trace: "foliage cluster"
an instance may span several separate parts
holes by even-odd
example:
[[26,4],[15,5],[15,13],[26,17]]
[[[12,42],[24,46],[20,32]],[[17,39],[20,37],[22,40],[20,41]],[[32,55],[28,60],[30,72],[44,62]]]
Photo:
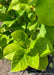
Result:
[[0,59],[5,58],[11,60],[11,71],[13,71],[11,72],[24,70],[29,66],[36,69],[41,70],[45,70],[48,64],[48,57],[46,57],[54,52],[53,48],[54,42],[54,0],[0,0],[0,22],[2,22],[2,25],[0,25]]

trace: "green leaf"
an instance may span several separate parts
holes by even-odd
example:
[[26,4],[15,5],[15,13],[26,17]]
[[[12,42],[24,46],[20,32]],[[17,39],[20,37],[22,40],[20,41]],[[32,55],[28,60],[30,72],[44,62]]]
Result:
[[49,26],[41,24],[40,32],[38,36],[46,37],[53,45],[54,43],[54,26]]
[[24,50],[20,50],[16,51],[16,52],[13,58],[11,71],[13,72],[16,71],[14,72],[24,70],[27,68],[27,63],[25,54]]
[[19,10],[17,11],[16,12],[16,18],[18,16],[22,16],[24,14],[25,10]]
[[29,66],[33,68],[38,69],[39,65],[39,56],[38,52],[35,56],[34,53],[36,52],[31,53],[30,51],[28,54],[27,52],[27,59],[26,57],[28,65]]
[[31,32],[31,30],[35,30],[37,25],[36,19],[34,24],[34,21],[30,22],[28,26],[28,28]]
[[31,43],[30,48],[32,50],[32,54],[34,51],[35,53],[39,53],[40,57],[46,56],[50,54],[53,50],[52,43],[51,45],[50,41],[43,37],[41,37],[37,38],[34,42]]
[[34,12],[34,11],[30,13],[29,12],[28,16],[30,20],[30,21],[27,27],[30,31],[33,30],[35,31],[37,27],[37,20],[35,12],[37,11]]
[[9,39],[7,35],[2,35],[1,33],[0,38],[0,47],[4,48],[9,42]]
[[2,4],[0,4],[0,9],[2,6]]
[[22,49],[19,45],[20,44],[15,43],[11,43],[13,44],[10,44],[4,48],[4,57],[8,59],[12,60],[14,55],[17,50]]
[[51,68],[53,68],[53,63],[50,63],[49,66]]
[[45,26],[46,25],[41,24],[40,31],[41,32],[37,35],[40,36],[45,37],[45,36],[47,32]]
[[7,8],[7,7],[1,4],[0,5],[1,9],[0,7],[0,13],[4,13],[5,15]]
[[42,57],[44,58],[40,58],[39,61],[39,66],[38,70],[45,70],[47,68],[48,64],[48,58],[46,57]]
[[27,48],[29,43],[29,40],[27,35],[24,31],[20,30],[18,30],[12,33],[12,35],[13,39],[17,41],[23,48]]
[[49,41],[50,39],[50,41],[54,46],[54,26],[50,27],[52,26],[45,26],[46,32],[45,38],[46,37]]
[[0,13],[0,22],[9,21],[14,19],[7,13],[6,14]]
[[4,21],[2,24],[2,26],[6,26],[5,25],[8,27],[11,27],[16,21],[18,18],[15,19],[11,21]]
[[50,1],[52,0],[37,0],[36,9],[36,13],[38,17],[38,21],[41,25],[42,24],[50,26],[54,26],[54,0]]
[[37,37],[39,32],[33,32],[33,33],[30,38],[33,40],[35,40]]
[[9,12],[11,9],[16,10],[22,10],[27,9],[32,6],[29,6],[27,2],[29,2],[29,0],[23,1],[25,0],[12,0],[8,9]]
[[[19,1],[17,0],[12,0],[8,9],[9,12],[12,8],[13,8],[17,6],[19,5],[17,5]],[[18,9],[17,7],[16,9]]]

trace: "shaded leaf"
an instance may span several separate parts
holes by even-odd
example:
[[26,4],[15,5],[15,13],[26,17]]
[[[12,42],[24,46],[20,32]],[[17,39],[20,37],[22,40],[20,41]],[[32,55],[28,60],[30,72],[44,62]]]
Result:
[[0,47],[4,48],[9,42],[9,40],[8,36],[4,35],[1,34],[0,37]]
[[40,58],[39,61],[39,66],[38,70],[45,70],[47,68],[48,64],[48,58],[46,57],[42,57],[44,58]]
[[6,14],[0,13],[0,22],[8,21],[13,20],[11,16],[7,13]]

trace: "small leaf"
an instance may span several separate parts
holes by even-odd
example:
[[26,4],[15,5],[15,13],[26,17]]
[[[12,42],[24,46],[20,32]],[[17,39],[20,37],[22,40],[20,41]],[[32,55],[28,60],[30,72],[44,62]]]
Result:
[[49,66],[51,68],[53,68],[53,63],[50,63]]
[[8,9],[9,12],[12,8],[18,4],[18,0],[12,0]]
[[3,26],[7,25],[5,26],[10,27],[16,22],[17,18],[12,21],[5,21],[2,23],[2,27]]
[[41,24],[40,33],[37,35],[40,36],[45,37],[45,36],[47,32],[45,26],[46,25]]
[[28,44],[29,44],[29,40],[27,35],[24,31],[20,30],[18,30],[12,33],[12,35],[13,39],[17,41],[23,48],[27,48]]

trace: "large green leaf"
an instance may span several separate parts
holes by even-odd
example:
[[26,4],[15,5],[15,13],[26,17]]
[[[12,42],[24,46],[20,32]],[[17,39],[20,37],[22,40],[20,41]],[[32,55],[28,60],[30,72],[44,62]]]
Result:
[[25,70],[27,67],[27,63],[26,59],[25,52],[24,50],[20,50],[16,51],[16,52],[13,58],[11,71],[13,72],[14,71],[18,71]]
[[45,70],[47,68],[48,64],[48,58],[47,57],[43,57],[39,59],[39,65],[38,70]]
[[50,54],[53,50],[52,43],[51,45],[50,41],[43,37],[39,37],[39,38],[35,40],[35,41],[31,43],[30,48],[32,53],[35,52],[35,53],[39,53],[40,57],[46,56]]
[[29,40],[27,35],[24,31],[20,30],[18,30],[12,33],[12,35],[13,39],[17,41],[23,48],[27,48],[28,44],[29,44]]
[[13,44],[10,44],[4,48],[4,52],[2,53],[4,53],[4,57],[8,59],[12,60],[14,55],[17,50],[22,49],[19,45],[20,44],[15,43],[11,43]]
[[42,24],[52,26],[54,26],[54,0],[37,0],[36,11],[36,15],[37,13],[39,23]]

